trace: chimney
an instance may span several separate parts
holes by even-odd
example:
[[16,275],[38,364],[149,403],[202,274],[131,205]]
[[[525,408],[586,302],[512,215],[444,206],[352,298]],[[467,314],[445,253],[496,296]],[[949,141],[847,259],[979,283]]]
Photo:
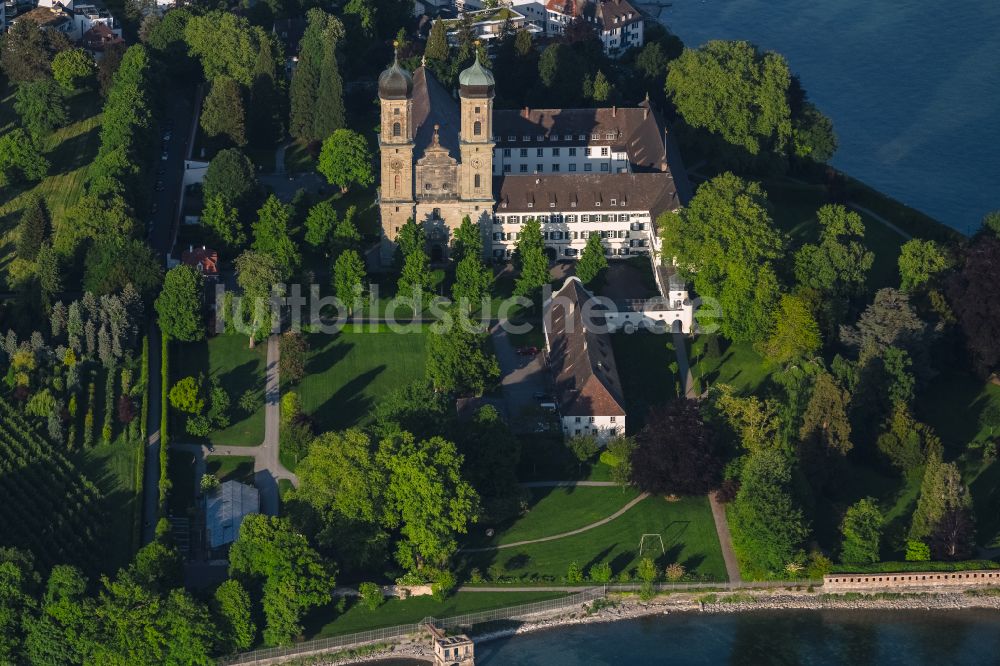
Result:
[[648,104],[644,106],[643,111],[643,118],[645,121],[648,117],[649,113],[649,106]]
[[528,119],[530,110],[528,106],[523,107],[523,117]]

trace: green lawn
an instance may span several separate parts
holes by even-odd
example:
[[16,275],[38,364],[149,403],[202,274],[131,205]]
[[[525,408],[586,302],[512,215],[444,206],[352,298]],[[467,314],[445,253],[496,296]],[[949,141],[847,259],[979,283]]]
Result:
[[508,576],[527,582],[549,582],[562,580],[570,563],[575,561],[585,570],[600,562],[608,562],[616,576],[625,571],[633,571],[639,562],[639,545],[644,534],[658,534],[662,539],[665,552],[660,551],[659,538],[654,543],[647,536],[642,556],[654,556],[660,567],[673,562],[681,562],[693,576],[711,580],[726,580],[725,568],[707,498],[693,497],[670,503],[661,497],[649,497],[612,522],[581,534],[557,540],[490,552],[460,554],[466,575],[474,567],[485,573],[491,564],[498,563],[505,567]]
[[169,511],[172,515],[186,516],[188,510],[193,504],[195,489],[195,457],[192,453],[170,449],[168,453],[168,476],[172,484],[168,499]]
[[[476,547],[505,544],[548,536],[580,528],[612,515],[640,494],[633,488],[623,489],[612,487],[580,487],[570,488],[529,488],[528,510],[515,520],[499,526],[475,525],[466,545]],[[496,534],[491,538],[484,533],[488,527],[495,528]]]
[[310,351],[305,377],[295,389],[301,397],[303,411],[315,419],[317,431],[322,432],[366,425],[371,421],[373,408],[387,394],[424,377],[426,334],[419,327],[412,333],[394,333],[382,328],[377,332],[354,332],[351,326],[334,335],[315,333],[307,335]]
[[650,409],[663,404],[677,396],[676,377],[671,364],[676,364],[677,360],[671,335],[653,333],[645,331],[639,331],[633,334],[617,333],[611,336],[613,351],[624,393],[628,417],[626,423],[629,433],[639,432]]
[[762,358],[753,348],[752,343],[731,343],[720,336],[715,336],[720,354],[714,357],[711,355],[710,334],[703,334],[696,337],[690,345],[689,358],[696,387],[700,392],[717,383],[729,384],[742,393],[752,392],[763,385],[769,377],[771,371]]
[[74,456],[89,478],[96,483],[103,493],[104,514],[110,522],[108,552],[111,558],[103,570],[111,572],[128,564],[140,544],[134,541],[138,533],[137,526],[141,522],[142,502],[141,494],[137,494],[137,480],[142,477],[136,471],[140,462],[141,444],[127,444],[123,438],[109,444],[100,444],[89,449],[76,452]]
[[[96,92],[74,94],[69,101],[69,117],[74,121],[65,127],[58,129],[45,139],[45,153],[51,165],[49,175],[40,182],[29,187],[19,186],[6,187],[0,190],[0,272],[0,283],[15,282],[31,268],[13,256],[15,239],[14,234],[19,214],[29,193],[36,193],[42,196],[48,205],[55,229],[64,221],[66,211],[76,203],[83,194],[87,168],[96,155],[100,144],[101,101]],[[0,134],[13,128],[13,93],[0,100]]]
[[456,594],[440,603],[429,596],[415,597],[406,600],[389,599],[380,607],[374,611],[369,610],[356,600],[348,600],[348,609],[338,616],[333,604],[313,611],[304,621],[306,638],[311,639],[328,637],[418,622],[427,617],[442,619],[464,614],[559,598],[566,595],[559,593],[524,592],[510,593],[489,593],[468,592]]
[[595,458],[585,463],[581,463],[566,446],[561,434],[542,433],[521,435],[521,454],[517,470],[518,479],[522,481],[584,480],[599,481],[610,481],[611,468]]
[[986,406],[991,404],[1000,407],[1000,386],[987,382],[969,373],[955,371],[943,373],[935,378],[922,390],[916,411],[920,419],[933,427],[947,447],[956,450],[964,450],[970,442],[985,440],[989,436],[1000,436],[1000,430],[990,433],[980,420]]
[[252,483],[254,476],[254,458],[250,456],[207,456],[206,461],[206,472],[215,475],[220,482],[233,480],[245,483]]
[[[247,337],[240,335],[220,335],[201,342],[177,345],[171,356],[173,364],[171,385],[186,376],[197,376],[202,373],[219,379],[230,398],[231,404],[230,410],[231,424],[228,428],[212,433],[207,439],[215,446],[257,446],[262,442],[264,434],[264,418],[263,395],[266,360],[266,344],[258,344],[255,349],[249,349]],[[244,413],[239,405],[240,398],[249,390],[258,391],[258,408],[251,414]],[[180,441],[198,441],[184,431],[184,420],[175,413],[173,424],[173,439]]]

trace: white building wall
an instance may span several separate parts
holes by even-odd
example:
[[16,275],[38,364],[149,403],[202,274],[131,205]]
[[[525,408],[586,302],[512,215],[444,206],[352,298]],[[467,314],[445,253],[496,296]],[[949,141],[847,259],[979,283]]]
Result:
[[536,145],[520,147],[515,144],[494,148],[494,176],[508,174],[517,175],[531,174],[606,173],[631,173],[630,163],[626,152],[615,152],[610,146],[570,146],[564,145],[548,147]]
[[623,435],[625,431],[625,416],[594,416],[590,417],[584,416],[579,417],[569,416],[561,417],[564,436],[568,438],[580,435],[594,435],[602,445],[618,435]]
[[563,259],[577,257],[583,250],[590,235],[595,233],[600,235],[607,254],[611,256],[624,256],[649,253],[652,223],[648,211],[600,211],[595,209],[589,211],[541,209],[536,213],[506,213],[500,207],[496,212],[491,230],[493,256],[497,258],[509,258],[513,253],[524,223],[533,218],[540,220],[546,247],[554,249],[558,258]]

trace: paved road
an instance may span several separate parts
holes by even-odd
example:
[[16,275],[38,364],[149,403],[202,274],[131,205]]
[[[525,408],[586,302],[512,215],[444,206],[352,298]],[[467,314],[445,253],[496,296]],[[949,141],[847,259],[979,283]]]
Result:
[[847,206],[859,212],[869,216],[895,232],[907,240],[912,239],[912,235],[873,211],[854,202],[848,202]]
[[537,400],[533,397],[536,393],[547,392],[548,379],[544,363],[544,355],[540,353],[533,357],[528,357],[517,354],[508,334],[504,328],[503,322],[494,322],[490,330],[494,349],[502,372],[501,387],[506,402],[509,422],[513,431],[518,433],[533,432],[537,421],[535,417],[527,418],[525,414],[530,414],[537,410]]
[[687,354],[686,335],[680,332],[676,331],[672,333],[674,346],[678,365],[678,373],[681,379],[680,384],[680,393],[690,399],[696,399],[699,397],[695,389],[693,377],[690,367]]
[[145,445],[143,489],[143,518],[142,543],[147,544],[155,538],[155,526],[158,519],[160,462],[159,458],[160,438],[160,411],[162,403],[160,371],[161,363],[161,335],[157,324],[151,323],[149,333],[149,352],[148,356],[149,370],[149,383],[148,398],[150,402],[148,411],[147,428],[148,439]]
[[487,552],[506,549],[544,542],[556,540],[580,534],[604,525],[616,519],[625,513],[638,503],[650,496],[650,493],[644,493],[629,502],[623,507],[610,516],[578,529],[558,534],[536,539],[521,541],[495,546],[476,548],[461,549],[461,552],[469,553],[482,552]]

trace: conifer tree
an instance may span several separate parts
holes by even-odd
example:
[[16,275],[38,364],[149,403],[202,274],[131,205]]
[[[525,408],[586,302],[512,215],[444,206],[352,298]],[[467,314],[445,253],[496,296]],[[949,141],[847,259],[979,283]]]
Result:
[[50,222],[48,212],[44,201],[38,194],[31,194],[27,198],[25,207],[22,213],[18,226],[17,257],[29,261],[35,260],[43,243],[50,233]]
[[280,86],[276,68],[276,59],[270,39],[261,41],[253,72],[253,81],[250,93],[249,133],[250,139],[254,144],[262,146],[273,146],[284,137],[284,129],[282,105],[279,92]]
[[231,78],[224,76],[218,76],[213,80],[210,92],[206,97],[203,106],[200,123],[207,135],[213,137],[220,135],[226,135],[236,146],[244,146],[246,142],[246,132],[245,113],[240,86]]
[[325,50],[320,73],[315,109],[313,135],[314,140],[321,140],[331,135],[337,130],[345,127],[346,123],[343,95],[343,86],[336,54],[335,43],[325,44]]
[[591,232],[581,257],[576,267],[576,275],[584,284],[588,284],[596,278],[608,265],[605,255],[605,250],[601,241],[599,232]]

